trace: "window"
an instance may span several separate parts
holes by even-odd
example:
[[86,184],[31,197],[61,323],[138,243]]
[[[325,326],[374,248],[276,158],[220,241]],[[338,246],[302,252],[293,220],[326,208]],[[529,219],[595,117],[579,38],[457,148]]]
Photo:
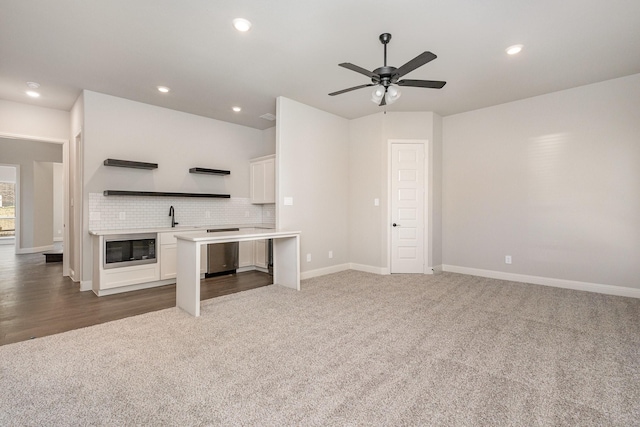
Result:
[[15,182],[0,182],[0,238],[5,237],[15,237]]

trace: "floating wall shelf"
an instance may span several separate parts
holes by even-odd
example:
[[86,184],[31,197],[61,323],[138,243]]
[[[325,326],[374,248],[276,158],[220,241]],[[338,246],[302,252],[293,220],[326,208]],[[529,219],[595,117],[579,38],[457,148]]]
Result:
[[105,166],[110,166],[130,168],[141,169],[157,169],[159,164],[155,163],[150,163],[134,161],[123,160],[113,159],[107,159],[103,161]]
[[200,174],[221,175],[230,175],[230,171],[226,170],[211,169],[205,168],[195,167],[189,169],[189,173]]
[[107,190],[103,191],[104,196],[143,196],[166,197],[183,197],[206,198],[230,198],[230,194],[219,194],[197,193],[169,192],[158,192],[136,191]]

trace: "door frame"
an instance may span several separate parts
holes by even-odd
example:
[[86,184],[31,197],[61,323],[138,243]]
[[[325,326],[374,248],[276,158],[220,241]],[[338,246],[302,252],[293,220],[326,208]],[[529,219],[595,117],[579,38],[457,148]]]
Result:
[[[63,162],[63,184],[64,188],[63,195],[64,200],[63,204],[64,206],[63,219],[65,227],[65,231],[63,237],[63,276],[68,276],[68,263],[65,269],[65,261],[68,257],[67,252],[69,244],[67,230],[69,221],[68,208],[69,198],[66,180],[68,179],[69,163],[68,153],[69,145],[69,140],[26,135],[0,132],[0,137],[11,139],[35,141],[53,143],[62,145],[63,153],[62,164]],[[16,237],[15,247],[16,253],[23,253],[20,241],[20,223],[19,219],[20,211],[19,205],[20,201],[19,189],[20,171],[19,165],[14,165],[17,167],[16,186]]]
[[426,139],[387,139],[387,209],[385,225],[387,230],[387,272],[391,275],[392,249],[392,205],[393,201],[392,186],[392,154],[393,144],[422,144],[424,148],[423,177],[424,177],[423,218],[423,245],[424,249],[423,254],[423,274],[429,274],[433,272],[428,264],[430,247],[429,240],[429,185],[429,179],[430,141]]

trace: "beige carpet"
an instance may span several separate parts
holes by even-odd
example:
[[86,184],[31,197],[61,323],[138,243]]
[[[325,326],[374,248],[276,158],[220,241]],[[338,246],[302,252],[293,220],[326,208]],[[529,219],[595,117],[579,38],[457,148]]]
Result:
[[523,426],[546,425],[640,425],[640,300],[480,278],[450,273],[433,276],[411,275],[378,276],[353,270],[304,281],[300,293],[275,285],[203,302],[201,318],[194,318],[174,308],[39,339],[0,347],[0,426],[111,425],[218,425],[305,426],[414,425]]

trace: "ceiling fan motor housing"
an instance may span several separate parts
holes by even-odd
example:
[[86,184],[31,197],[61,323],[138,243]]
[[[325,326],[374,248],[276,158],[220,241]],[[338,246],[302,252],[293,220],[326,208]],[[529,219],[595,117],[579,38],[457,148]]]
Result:
[[397,75],[394,79],[394,74],[397,69],[396,67],[388,66],[384,66],[376,69],[372,72],[379,76],[379,78],[372,78],[372,82],[381,84],[386,87],[396,82],[397,80]]

